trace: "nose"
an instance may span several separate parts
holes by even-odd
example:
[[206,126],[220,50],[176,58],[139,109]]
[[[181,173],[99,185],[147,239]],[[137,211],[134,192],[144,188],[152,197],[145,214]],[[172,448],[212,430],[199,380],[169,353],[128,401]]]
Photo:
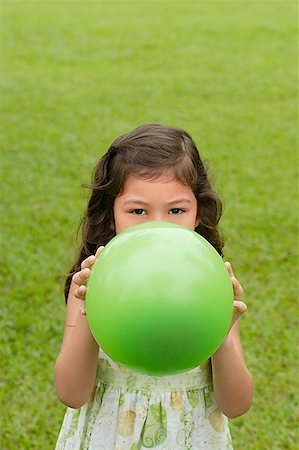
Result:
[[166,220],[163,214],[157,213],[155,214],[153,214],[150,218],[149,216],[149,220],[158,221],[164,221]]

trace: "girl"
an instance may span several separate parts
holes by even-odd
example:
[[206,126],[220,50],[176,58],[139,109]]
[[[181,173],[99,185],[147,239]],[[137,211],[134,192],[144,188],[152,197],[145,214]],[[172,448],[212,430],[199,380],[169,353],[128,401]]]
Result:
[[92,192],[83,222],[83,239],[79,255],[66,281],[65,292],[67,303],[65,329],[61,350],[55,365],[55,380],[58,398],[68,407],[57,443],[56,449],[131,450],[150,448],[161,449],[232,449],[232,444],[227,419],[242,415],[250,408],[253,392],[252,379],[244,361],[239,330],[239,317],[248,309],[242,301],[243,289],[235,277],[230,264],[226,263],[235,294],[234,312],[230,330],[215,354],[205,363],[183,374],[161,377],[141,375],[125,368],[115,362],[98,347],[88,327],[84,306],[86,287],[91,268],[106,243],[118,233],[131,226],[146,221],[157,220],[168,221],[194,229],[209,241],[222,256],[223,244],[217,228],[221,213],[221,202],[211,186],[204,166],[192,139],[184,130],[155,124],[141,126],[115,140],[108,151],[99,161],[95,169],[91,186]]

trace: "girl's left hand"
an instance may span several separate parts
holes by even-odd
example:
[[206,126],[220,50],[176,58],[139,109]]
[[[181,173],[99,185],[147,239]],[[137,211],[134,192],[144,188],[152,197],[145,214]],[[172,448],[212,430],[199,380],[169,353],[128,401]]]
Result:
[[244,293],[243,289],[241,285],[234,275],[231,264],[227,261],[225,264],[229,273],[231,280],[233,288],[234,294],[234,302],[233,304],[234,308],[232,320],[230,328],[232,328],[232,327],[237,320],[247,311],[247,305],[242,301],[241,300]]

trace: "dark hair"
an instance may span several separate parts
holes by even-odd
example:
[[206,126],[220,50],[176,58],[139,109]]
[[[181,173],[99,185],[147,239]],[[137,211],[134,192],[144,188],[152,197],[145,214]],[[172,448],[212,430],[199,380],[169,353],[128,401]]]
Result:
[[197,200],[200,222],[195,230],[212,244],[222,257],[223,241],[217,228],[222,212],[222,204],[220,199],[212,188],[208,178],[207,171],[200,157],[195,144],[189,134],[182,129],[156,124],[145,124],[128,133],[121,136],[114,141],[109,149],[98,162],[94,170],[91,184],[86,186],[92,190],[86,211],[81,223],[82,229],[82,241],[77,259],[72,267],[65,284],[65,295],[67,299],[71,281],[72,275],[80,269],[81,262],[90,255],[95,254],[97,248],[101,245],[105,245],[115,236],[113,212],[114,199],[122,192],[126,180],[128,176],[135,173],[148,179],[159,177],[166,169],[172,169],[177,179],[191,188]]

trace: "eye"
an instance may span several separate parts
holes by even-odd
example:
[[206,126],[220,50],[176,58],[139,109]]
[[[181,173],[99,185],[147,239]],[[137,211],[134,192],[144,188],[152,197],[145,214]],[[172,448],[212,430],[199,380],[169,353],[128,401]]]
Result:
[[146,211],[142,209],[135,209],[131,211],[132,214],[139,215],[145,215],[146,213]]
[[170,214],[175,215],[180,214],[186,211],[182,210],[184,209],[178,208],[173,208],[170,210]]

